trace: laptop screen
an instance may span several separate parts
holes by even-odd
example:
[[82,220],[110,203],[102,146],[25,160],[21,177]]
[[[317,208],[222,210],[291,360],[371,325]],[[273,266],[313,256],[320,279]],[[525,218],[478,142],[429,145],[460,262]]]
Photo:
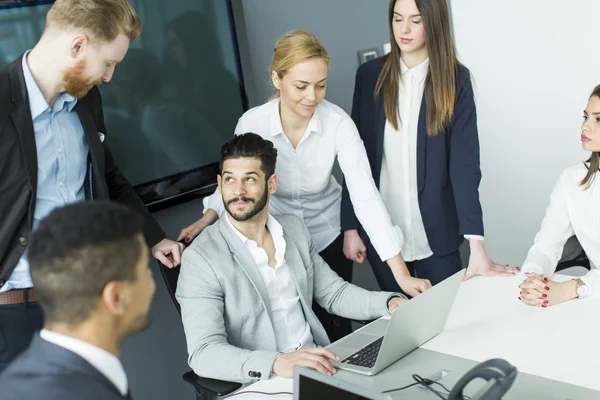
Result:
[[307,376],[299,375],[299,382],[298,399],[301,400],[371,400],[376,399],[373,397],[365,397],[356,394],[311,378]]

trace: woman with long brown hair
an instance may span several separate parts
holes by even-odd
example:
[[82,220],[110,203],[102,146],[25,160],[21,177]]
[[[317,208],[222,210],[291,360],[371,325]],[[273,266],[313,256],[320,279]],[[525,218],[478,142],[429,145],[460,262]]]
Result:
[[[600,168],[600,84],[593,91],[583,115],[584,120],[581,129],[581,140],[583,149],[592,152],[590,158],[584,163],[567,168],[560,176],[551,196],[550,202],[540,229],[522,267],[527,277],[520,286],[519,300],[531,306],[545,307],[565,302],[577,298],[581,299],[600,292],[600,216],[600,183],[598,179]],[[559,282],[549,279],[555,270],[565,243],[572,235],[576,236],[590,261],[591,270],[586,275],[576,279]]]
[[[275,45],[270,78],[275,91],[271,100],[246,112],[239,120],[235,132],[236,136],[252,131],[273,142],[279,153],[275,172],[279,179],[278,190],[271,197],[269,211],[272,215],[295,214],[303,220],[312,238],[316,250],[330,267],[347,282],[352,280],[352,262],[344,256],[340,222],[341,187],[331,173],[336,158],[348,185],[351,198],[351,207],[363,225],[374,246],[373,255],[388,268],[404,291],[413,297],[432,286],[427,280],[411,277],[400,254],[403,240],[401,230],[391,224],[390,217],[374,184],[363,144],[352,120],[341,108],[325,100],[330,59],[325,48],[313,33],[302,30],[296,30],[283,35]],[[216,192],[204,200],[205,212],[201,219],[181,231],[179,239],[190,240],[219,218],[224,209],[221,194]],[[330,316],[316,303],[314,309],[332,341],[350,333],[350,321]]]
[[[352,115],[366,148],[374,178],[394,224],[402,229],[406,241],[402,253],[411,275],[427,279],[436,284],[462,268],[459,247],[465,238],[469,239],[471,253],[466,277],[477,274],[507,275],[516,273],[517,269],[495,264],[488,257],[483,244],[483,222],[478,190],[481,174],[479,162],[479,146],[475,106],[469,70],[457,61],[451,30],[447,0],[390,0],[388,17],[391,48],[390,54],[364,64],[357,70]],[[342,227],[345,237],[345,252],[359,258],[366,252],[382,290],[399,290],[389,271],[373,255],[373,246],[365,247],[361,228],[350,205],[348,193],[345,189],[342,201]]]

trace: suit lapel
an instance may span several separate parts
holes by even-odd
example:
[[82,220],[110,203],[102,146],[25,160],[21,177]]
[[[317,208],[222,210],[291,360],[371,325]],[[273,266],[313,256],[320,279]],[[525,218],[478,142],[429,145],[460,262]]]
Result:
[[379,187],[384,148],[384,143],[385,127],[386,119],[384,105],[384,95],[382,91],[377,98],[377,106],[375,110],[376,126],[376,131],[375,133],[376,137],[375,141],[376,149],[376,163],[374,166],[373,176],[377,187]]
[[100,140],[95,122],[88,106],[81,100],[76,103],[75,109],[78,115],[84,131],[87,143],[89,148],[91,161],[98,171],[94,171],[97,173],[102,173],[105,169],[103,153],[102,144]]
[[307,302],[308,290],[306,268],[302,259],[299,251],[294,240],[284,231],[284,237],[286,244],[285,259],[291,275],[296,287],[298,294],[303,301],[304,304],[311,305],[313,301]]
[[[29,182],[32,192],[32,198],[35,204],[37,185],[37,151],[32,117],[28,97],[26,84],[22,68],[22,56],[9,65],[9,75],[10,79],[12,100],[16,107],[11,116],[15,128],[18,134]],[[30,224],[33,224],[33,213],[30,213]]]
[[424,93],[419,114],[417,133],[417,178],[418,192],[420,193],[424,189],[425,181],[425,175],[427,140],[427,129],[426,120],[427,114],[426,97]]
[[235,260],[247,276],[257,292],[270,318],[271,318],[271,308],[268,293],[262,277],[253,259],[247,249],[238,236],[233,231],[225,219],[227,217],[224,213],[218,222],[220,230],[226,241]]

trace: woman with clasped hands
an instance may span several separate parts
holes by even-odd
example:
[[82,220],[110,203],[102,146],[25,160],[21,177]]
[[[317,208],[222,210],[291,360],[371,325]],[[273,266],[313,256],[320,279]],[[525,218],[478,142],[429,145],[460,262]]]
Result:
[[[581,299],[600,291],[600,232],[600,182],[598,182],[598,172],[600,168],[600,84],[594,90],[583,113],[583,122],[581,130],[582,149],[593,152],[585,163],[567,168],[561,175],[551,195],[550,204],[547,209],[541,228],[522,268],[527,277],[520,286],[519,300],[529,305],[543,307],[559,304],[577,298]],[[582,277],[561,282],[551,280],[565,243],[574,233],[577,237],[590,261],[591,271]]]

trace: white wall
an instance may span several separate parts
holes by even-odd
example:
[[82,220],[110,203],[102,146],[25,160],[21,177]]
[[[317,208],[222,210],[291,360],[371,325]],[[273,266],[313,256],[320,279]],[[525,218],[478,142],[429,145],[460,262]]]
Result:
[[589,94],[600,81],[600,43],[598,32],[600,13],[600,0],[575,0],[567,2],[556,0],[510,0],[498,1],[452,0],[452,12],[455,37],[460,58],[473,74],[478,112],[483,179],[480,189],[486,233],[486,246],[492,258],[498,262],[521,265],[540,225],[554,183],[563,169],[587,158],[580,144],[580,125]]

